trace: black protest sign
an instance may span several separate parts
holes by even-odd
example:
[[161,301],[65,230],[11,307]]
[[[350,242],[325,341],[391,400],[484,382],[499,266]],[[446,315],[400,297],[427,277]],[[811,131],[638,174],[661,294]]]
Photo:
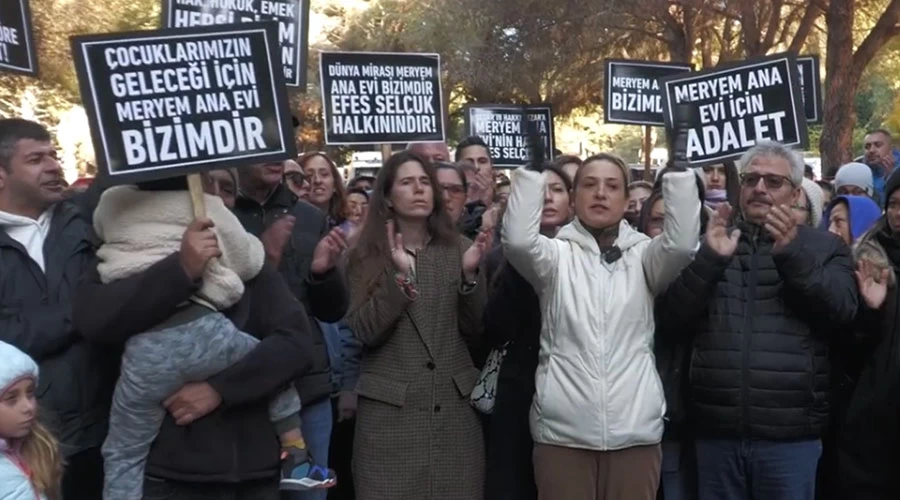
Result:
[[685,147],[683,152],[688,163],[697,166],[716,163],[735,158],[761,140],[773,140],[789,146],[806,147],[808,139],[795,58],[791,55],[776,55],[723,68],[669,77],[663,80],[663,102],[667,130],[672,138],[683,136]]
[[822,123],[822,102],[819,57],[814,55],[812,56],[801,56],[797,57],[797,61],[799,74],[799,81],[806,119],[808,123]]
[[322,52],[320,60],[322,99],[324,111],[326,144],[382,144],[444,141],[445,137],[439,58],[436,54],[347,52]]
[[99,167],[118,183],[177,176],[193,172],[281,160],[295,156],[296,152],[283,77],[277,64],[276,26],[272,22],[241,25],[81,36],[73,38],[72,44],[82,97],[90,122]]
[[309,0],[163,0],[163,27],[172,28],[180,28],[252,22],[276,21],[278,25],[278,45],[281,51],[278,58],[284,70],[284,80],[288,86],[306,87],[306,78],[308,43]]
[[605,63],[605,81],[606,87],[604,109],[605,123],[635,124],[640,125],[663,126],[664,122],[660,88],[661,78],[692,71],[692,67],[687,64],[666,63],[608,59]]
[[530,160],[530,153],[527,123],[533,124],[543,144],[544,151],[551,156],[544,159],[551,159],[554,147],[554,130],[552,109],[550,105],[521,106],[505,105],[467,105],[465,116],[465,127],[468,135],[480,137],[488,146],[494,167],[515,167],[527,164]]
[[21,74],[36,76],[38,71],[36,52],[33,36],[31,13],[28,0],[1,0],[0,5],[0,71],[6,71]]

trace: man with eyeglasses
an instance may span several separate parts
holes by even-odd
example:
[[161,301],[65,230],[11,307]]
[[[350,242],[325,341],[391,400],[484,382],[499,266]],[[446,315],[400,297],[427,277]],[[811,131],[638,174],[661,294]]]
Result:
[[675,325],[692,341],[693,349],[689,374],[691,415],[695,424],[699,499],[785,498],[814,499],[817,466],[822,450],[821,437],[828,421],[829,403],[828,341],[847,332],[857,310],[857,288],[849,248],[831,234],[796,223],[790,210],[799,197],[805,167],[799,154],[776,142],[760,141],[741,158],[740,214],[734,227],[726,227],[732,207],[722,203],[711,219],[702,244],[694,260],[657,301],[657,323]]
[[283,184],[299,199],[308,202],[311,188],[310,181],[298,163],[292,160],[284,161]]

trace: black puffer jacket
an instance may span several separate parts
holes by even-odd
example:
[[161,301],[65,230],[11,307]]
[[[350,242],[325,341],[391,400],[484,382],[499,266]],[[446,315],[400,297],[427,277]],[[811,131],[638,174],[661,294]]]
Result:
[[[37,392],[43,417],[61,443],[63,452],[68,456],[101,445],[106,436],[112,391],[117,375],[118,351],[87,342],[72,321],[73,301],[81,275],[93,265],[94,245],[89,227],[73,203],[63,202],[55,207],[44,246],[45,272],[31,259],[25,249],[0,227],[0,339],[18,347],[38,362],[40,369],[40,380]],[[90,304],[90,307],[105,307],[105,304]]]
[[742,224],[742,234],[734,256],[722,259],[703,244],[694,261],[659,299],[657,321],[682,327],[670,330],[694,337],[690,364],[691,416],[699,436],[780,440],[810,439],[819,437],[827,424],[829,377],[827,344],[829,335],[848,331],[857,309],[858,296],[849,249],[833,235],[806,227],[799,227],[797,236],[780,254],[772,255],[772,239],[753,226]]

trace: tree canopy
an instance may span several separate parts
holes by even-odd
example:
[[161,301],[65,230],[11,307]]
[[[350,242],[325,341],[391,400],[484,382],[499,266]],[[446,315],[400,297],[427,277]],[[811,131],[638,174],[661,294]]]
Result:
[[[583,138],[578,141],[596,148],[627,148],[626,154],[635,154],[640,128],[602,128],[603,60],[608,57],[687,61],[700,68],[786,50],[822,55],[826,108],[824,127],[811,130],[828,168],[832,169],[855,153],[862,129],[886,126],[900,133],[900,97],[895,76],[900,69],[900,0],[602,0],[371,0],[364,2],[325,0],[313,2],[313,15],[327,26],[311,45],[308,92],[291,92],[292,109],[303,123],[297,135],[302,150],[322,149],[322,126],[317,73],[317,49],[437,52],[442,57],[443,86],[453,140],[460,137],[460,107],[468,102],[551,103],[562,128]],[[73,144],[87,141],[68,38],[81,33],[151,29],[159,26],[160,0],[31,0],[41,72],[39,80],[0,74],[0,115],[30,116],[62,131]]]

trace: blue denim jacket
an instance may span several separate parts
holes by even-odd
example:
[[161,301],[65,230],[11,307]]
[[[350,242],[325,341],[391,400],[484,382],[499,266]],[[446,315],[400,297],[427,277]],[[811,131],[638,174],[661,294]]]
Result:
[[336,323],[320,323],[327,348],[331,365],[333,394],[343,391],[354,391],[359,379],[362,350],[362,344],[355,336],[353,332],[344,321]]

